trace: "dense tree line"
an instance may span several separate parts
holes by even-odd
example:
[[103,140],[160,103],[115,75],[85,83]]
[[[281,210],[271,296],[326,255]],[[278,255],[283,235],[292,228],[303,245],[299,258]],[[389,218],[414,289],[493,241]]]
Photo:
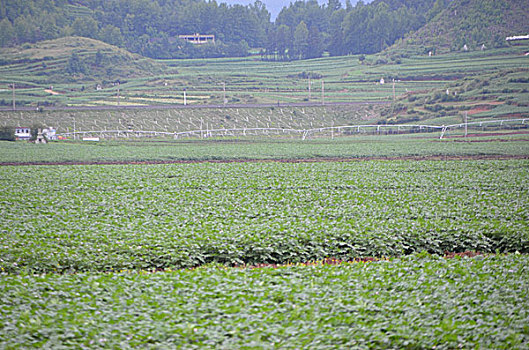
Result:
[[[409,32],[418,29],[449,5],[450,0],[375,0],[367,5],[361,1],[354,6],[348,0],[343,8],[339,0],[331,0],[320,6],[316,0],[296,1],[281,10],[275,22],[270,22],[270,14],[262,2],[258,0],[248,6],[236,5],[231,6],[211,0],[77,0],[0,0],[0,46],[7,46],[73,35],[97,39],[152,58],[218,57],[247,55],[249,48],[262,48],[262,58],[277,60],[301,59],[321,57],[324,51],[337,55],[379,52]],[[194,33],[213,34],[216,38],[215,44],[195,45],[180,40],[177,35]]]

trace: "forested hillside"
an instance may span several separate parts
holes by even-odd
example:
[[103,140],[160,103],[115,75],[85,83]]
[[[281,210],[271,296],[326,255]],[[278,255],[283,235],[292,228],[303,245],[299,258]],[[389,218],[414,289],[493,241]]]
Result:
[[[338,0],[329,0],[327,4],[320,5],[314,0],[293,2],[281,11],[275,23],[270,22],[270,14],[262,2],[258,0],[249,6],[235,5],[231,6],[213,1],[196,0],[101,0],[68,1],[64,0],[48,1],[42,0],[1,0],[0,5],[0,46],[10,46],[67,36],[79,36],[97,39],[152,58],[217,57],[247,55],[249,48],[261,48],[263,58],[280,60],[319,57],[327,50],[333,55],[353,53],[373,53],[383,49],[408,32],[420,28],[432,15],[431,9],[436,0],[377,0],[370,4],[359,3],[353,7],[348,1],[345,9]],[[179,39],[178,35],[195,33],[212,34],[216,37],[215,44],[193,45]]]
[[[96,39],[151,58],[235,57],[248,55],[250,48],[257,48],[265,60],[289,60],[321,57],[325,51],[331,55],[368,54],[379,52],[420,28],[427,28],[405,42],[431,48],[433,41],[448,43],[449,49],[454,49],[468,42],[493,46],[503,45],[502,36],[512,28],[527,28],[527,10],[523,0],[497,0],[493,1],[457,0],[376,0],[368,4],[360,1],[353,6],[349,0],[344,7],[339,0],[330,0],[322,6],[315,0],[292,2],[280,12],[275,22],[271,22],[269,12],[260,0],[246,6],[200,0],[0,0],[0,46],[5,47],[68,36],[78,36]],[[178,35],[187,35],[195,33],[215,35],[215,42],[195,46],[180,39]]]
[[490,0],[453,0],[446,9],[419,30],[398,44],[397,47],[415,51],[429,50],[436,54],[450,51],[462,51],[465,47],[469,50],[476,50],[494,47],[500,47],[506,45],[505,37],[509,36],[529,34],[529,3],[525,0],[510,0],[506,1]]

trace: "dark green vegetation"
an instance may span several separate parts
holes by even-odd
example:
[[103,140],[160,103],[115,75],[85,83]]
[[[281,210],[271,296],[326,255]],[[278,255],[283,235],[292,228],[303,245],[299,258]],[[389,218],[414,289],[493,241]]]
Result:
[[4,126],[0,128],[0,140],[5,141],[15,141],[15,129],[12,127],[11,127]]
[[332,257],[347,259],[368,256],[399,256],[422,251],[440,254],[446,251],[529,252],[528,181],[529,164],[527,160],[481,161],[380,161],[341,163],[258,163],[72,166],[1,167],[2,246],[0,268],[10,272],[59,272],[192,267],[208,263],[243,264],[301,262]]
[[379,349],[390,348],[413,349],[448,349],[463,348],[526,349],[529,344],[529,269],[528,256],[491,256],[449,260],[421,255],[398,260],[330,266],[291,267],[255,269],[210,268],[149,274],[127,273],[56,275],[2,275],[0,286],[0,348],[100,348],[283,349]]
[[527,2],[523,0],[498,1],[492,0],[468,0],[466,1],[453,1],[444,12],[432,8],[432,12],[439,12],[437,16],[430,21],[426,25],[397,43],[396,48],[404,49],[411,53],[425,53],[431,50],[434,54],[452,51],[463,51],[465,44],[469,50],[480,50],[483,44],[487,48],[505,46],[505,38],[514,35],[525,35],[529,30],[527,19]]
[[[527,7],[523,0],[452,1],[444,0],[376,0],[366,5],[361,0],[354,7],[349,0],[343,9],[339,0],[331,0],[320,6],[317,1],[295,1],[281,11],[274,23],[270,23],[270,14],[261,0],[247,6],[235,5],[231,6],[216,2],[180,0],[163,1],[139,0],[88,0],[82,1],[5,0],[0,3],[0,46],[29,43],[74,35],[97,39],[152,58],[231,57],[247,55],[250,47],[260,49],[261,58],[284,60],[321,57],[325,51],[333,55],[356,54],[370,54],[379,52],[418,29],[426,28],[406,44],[418,45],[421,51],[450,49],[460,51],[463,45],[497,47],[505,46],[504,36],[526,33],[527,29]],[[194,45],[179,39],[179,35],[196,33],[216,35],[216,42],[204,45]]]

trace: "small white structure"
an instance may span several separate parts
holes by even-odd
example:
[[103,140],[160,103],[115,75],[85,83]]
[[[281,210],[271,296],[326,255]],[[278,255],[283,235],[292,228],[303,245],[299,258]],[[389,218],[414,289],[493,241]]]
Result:
[[380,80],[380,84],[383,85],[385,84],[385,82],[384,78],[381,78]]
[[196,34],[188,35],[179,35],[178,37],[183,40],[193,44],[204,44],[209,42],[214,43],[215,43],[215,35],[202,35],[204,34],[194,33]]
[[49,127],[42,130],[42,134],[47,138],[45,139],[52,141],[57,140],[56,131],[56,129],[52,127]]
[[469,50],[467,45],[465,44],[463,47],[463,51],[468,51]]
[[99,142],[100,140],[100,138],[98,137],[83,137],[82,140],[84,141],[95,142]]
[[30,140],[31,136],[31,129],[28,127],[16,127],[15,130],[15,138],[18,140]]
[[510,41],[525,40],[529,40],[529,35],[520,35],[518,36],[514,36],[508,37],[507,36],[506,41]]
[[35,142],[37,144],[46,144],[47,142],[46,138],[43,136],[42,129],[38,129],[37,139],[36,137]]

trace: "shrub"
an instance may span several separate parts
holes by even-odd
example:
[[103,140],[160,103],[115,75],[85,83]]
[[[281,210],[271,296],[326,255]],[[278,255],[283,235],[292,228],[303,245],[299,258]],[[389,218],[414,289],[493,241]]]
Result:
[[3,126],[4,127],[0,127],[0,140],[9,141],[15,141],[15,128],[11,127]]

